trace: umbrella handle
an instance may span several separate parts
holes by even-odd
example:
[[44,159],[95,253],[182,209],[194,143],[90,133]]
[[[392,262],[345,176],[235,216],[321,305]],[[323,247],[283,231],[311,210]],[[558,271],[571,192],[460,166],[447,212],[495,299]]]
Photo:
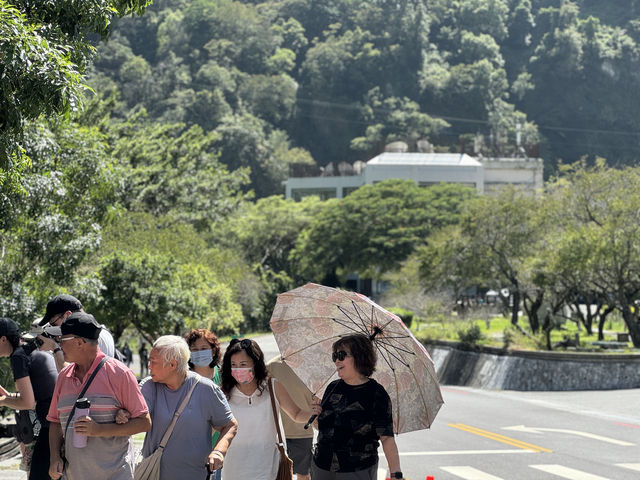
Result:
[[305,430],[309,428],[309,427],[317,417],[317,415],[313,414],[315,415],[312,415],[304,426],[304,428]]

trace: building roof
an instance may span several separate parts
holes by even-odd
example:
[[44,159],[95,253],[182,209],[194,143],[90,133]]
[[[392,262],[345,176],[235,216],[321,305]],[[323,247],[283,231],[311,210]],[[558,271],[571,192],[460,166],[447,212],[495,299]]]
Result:
[[440,166],[444,165],[451,166],[482,166],[482,164],[467,154],[453,153],[422,153],[408,152],[404,153],[392,152],[385,152],[368,161],[366,165],[395,166],[405,165],[410,166],[414,165],[421,166]]

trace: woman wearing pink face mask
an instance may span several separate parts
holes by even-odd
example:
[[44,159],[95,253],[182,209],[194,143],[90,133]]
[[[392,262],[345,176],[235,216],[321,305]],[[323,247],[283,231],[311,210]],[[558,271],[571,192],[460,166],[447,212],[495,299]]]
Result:
[[310,410],[303,410],[296,405],[282,384],[270,378],[265,364],[263,352],[255,341],[248,339],[234,339],[230,343],[224,355],[222,367],[222,389],[228,399],[231,410],[238,422],[238,432],[226,455],[223,468],[223,479],[275,480],[281,455],[277,447],[277,436],[268,386],[270,381],[275,395],[276,404],[296,422],[305,423],[312,414],[320,414],[319,398]]

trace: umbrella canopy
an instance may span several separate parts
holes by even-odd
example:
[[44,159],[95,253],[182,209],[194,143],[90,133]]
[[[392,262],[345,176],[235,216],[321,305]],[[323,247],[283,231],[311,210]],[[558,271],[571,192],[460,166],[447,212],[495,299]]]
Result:
[[335,366],[331,359],[332,345],[340,337],[360,333],[370,336],[376,331],[373,341],[378,357],[376,372],[371,376],[385,388],[392,400],[394,429],[396,434],[424,429],[430,426],[443,402],[433,363],[424,346],[416,340],[400,318],[381,307],[365,296],[356,293],[309,283],[303,286],[279,295],[271,319],[270,324],[283,359],[295,372],[314,394],[321,397],[327,385],[333,380],[338,379]]

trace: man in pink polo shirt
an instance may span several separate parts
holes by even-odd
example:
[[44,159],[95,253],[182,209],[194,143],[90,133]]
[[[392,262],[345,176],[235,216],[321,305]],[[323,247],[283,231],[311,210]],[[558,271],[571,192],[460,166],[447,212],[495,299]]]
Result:
[[[53,480],[57,480],[64,472],[68,480],[133,480],[133,469],[127,456],[131,440],[131,435],[150,430],[151,422],[147,407],[132,371],[116,359],[108,357],[98,372],[83,396],[91,401],[90,415],[79,418],[67,426],[73,405],[93,372],[105,356],[98,346],[98,339],[101,328],[92,315],[82,312],[74,312],[62,323],[59,341],[66,361],[71,363],[59,373],[47,419],[50,423],[50,467],[49,474]],[[87,446],[82,448],[74,447],[72,441],[74,432],[88,436]],[[118,409],[126,409],[132,416],[127,423],[121,424],[114,423]],[[63,441],[65,446],[63,460],[62,453]]]

